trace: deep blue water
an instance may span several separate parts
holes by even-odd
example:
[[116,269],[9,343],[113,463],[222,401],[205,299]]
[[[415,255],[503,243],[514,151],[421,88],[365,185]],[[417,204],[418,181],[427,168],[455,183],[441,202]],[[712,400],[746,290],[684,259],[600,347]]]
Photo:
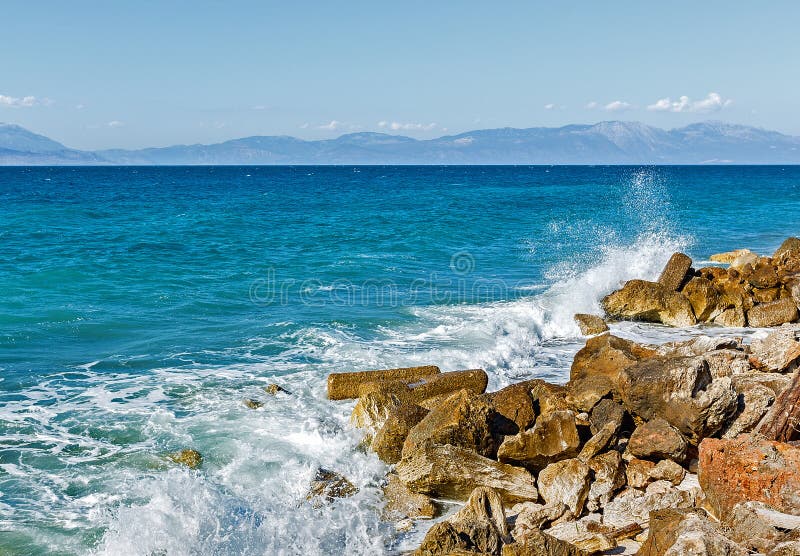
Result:
[[[484,367],[496,387],[527,375],[562,380],[581,341],[570,315],[597,309],[597,300],[626,278],[653,276],[676,248],[686,250],[699,264],[712,253],[744,246],[769,255],[786,236],[800,234],[800,167],[218,167],[126,168],[0,168],[0,552],[16,554],[208,554],[337,553],[345,543],[356,551],[391,552],[403,541],[378,519],[377,480],[385,470],[376,459],[357,451],[358,435],[346,425],[350,405],[324,400],[324,379],[328,372],[430,362],[446,369]],[[318,511],[298,504],[313,470],[321,464],[347,472],[362,489],[357,497]],[[164,463],[163,453],[186,446],[197,447],[206,457],[201,472],[191,472]],[[286,385],[294,394],[267,400],[259,388],[272,380]],[[264,399],[265,408],[253,412],[241,404],[243,396]]]

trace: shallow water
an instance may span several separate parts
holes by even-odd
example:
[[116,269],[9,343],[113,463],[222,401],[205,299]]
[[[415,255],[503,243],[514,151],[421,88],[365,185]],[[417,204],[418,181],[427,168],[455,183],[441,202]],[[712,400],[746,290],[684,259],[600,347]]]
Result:
[[[571,315],[598,310],[598,300],[627,278],[655,278],[672,251],[685,250],[700,264],[714,252],[743,247],[770,254],[786,236],[799,234],[800,167],[460,167],[260,168],[0,168],[0,554],[339,554],[345,545],[353,553],[390,554],[413,544],[425,527],[401,536],[379,519],[381,462],[357,449],[360,436],[346,425],[352,403],[325,400],[325,377],[330,372],[435,363],[445,370],[481,367],[489,371],[491,389],[529,376],[565,381],[572,356],[583,343]],[[302,500],[318,465],[341,471],[361,489],[356,496],[316,510]],[[615,332],[644,341],[663,341],[701,332],[627,323],[615,326]],[[196,473],[166,463],[163,454],[184,447],[198,448],[206,460]],[[275,381],[293,393],[269,398],[260,388]],[[263,400],[264,407],[254,411],[241,404],[244,396]]]

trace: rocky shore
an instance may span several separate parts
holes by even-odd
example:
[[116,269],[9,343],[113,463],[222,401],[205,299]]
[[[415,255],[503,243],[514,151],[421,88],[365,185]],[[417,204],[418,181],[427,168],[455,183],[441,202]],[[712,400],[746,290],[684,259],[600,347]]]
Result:
[[[440,500],[463,501],[463,508],[432,526],[414,555],[471,554],[557,556],[600,554],[682,555],[800,555],[800,326],[797,322],[800,302],[800,239],[790,237],[772,257],[761,257],[744,250],[714,256],[722,265],[694,270],[690,258],[675,253],[657,282],[632,280],[602,300],[606,315],[575,315],[587,342],[575,356],[566,385],[530,379],[487,394],[488,375],[480,369],[444,373],[434,366],[329,375],[328,394],[331,400],[357,399],[350,421],[365,433],[364,444],[392,467],[384,485],[384,518],[402,528],[437,515]],[[690,340],[659,345],[643,345],[611,334],[605,319],[633,319],[682,327],[706,322],[724,326],[776,327],[748,344],[742,338],[699,335]],[[335,471],[320,470],[309,496],[322,504],[355,493],[356,488]]]

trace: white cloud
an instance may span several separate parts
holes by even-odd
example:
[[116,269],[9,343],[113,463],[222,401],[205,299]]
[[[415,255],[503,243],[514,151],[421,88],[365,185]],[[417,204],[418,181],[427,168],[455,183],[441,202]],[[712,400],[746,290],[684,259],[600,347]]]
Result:
[[78,110],[82,110],[86,108],[87,107],[83,104],[79,104],[74,107]]
[[734,102],[730,99],[725,99],[719,93],[711,92],[704,99],[693,101],[686,95],[680,96],[677,100],[673,101],[669,96],[658,100],[654,103],[647,106],[648,110],[653,111],[672,112],[676,113],[687,112],[705,113],[718,111],[729,106]]
[[252,107],[252,109],[258,111],[262,111],[267,109],[267,106],[265,105],[256,105]]
[[306,129],[310,127],[310,124],[307,122],[306,122],[299,126],[301,130],[302,129]]
[[585,106],[585,108],[590,109],[594,109],[600,106],[598,102],[594,101],[589,101]]
[[386,121],[381,121],[377,124],[379,128],[392,130],[393,131],[429,131],[436,128],[437,124],[432,122],[427,124],[421,123],[404,123],[393,121],[392,122]]
[[113,120],[107,123],[107,127],[114,128],[122,127],[125,125],[123,121]]
[[0,94],[0,106],[16,108],[33,107],[38,105],[49,106],[53,104],[53,100],[46,98],[41,99],[34,96],[14,97]]
[[628,110],[632,108],[631,104],[627,102],[619,100],[615,100],[603,106],[603,110],[611,112],[620,112]]
[[544,105],[544,109],[548,110],[552,110],[558,107],[556,106],[558,105],[551,103],[547,103],[549,104]]
[[334,131],[340,129],[342,125],[342,122],[336,120],[332,120],[328,123],[317,126],[318,129]]

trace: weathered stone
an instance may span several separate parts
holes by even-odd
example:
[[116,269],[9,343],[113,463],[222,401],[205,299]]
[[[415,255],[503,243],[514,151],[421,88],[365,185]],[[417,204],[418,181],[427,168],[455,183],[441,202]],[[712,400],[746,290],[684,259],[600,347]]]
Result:
[[426,443],[409,454],[405,454],[397,465],[396,470],[401,480],[413,491],[435,496],[464,499],[478,486],[492,487],[498,491],[506,503],[511,503],[537,500],[538,494],[533,476],[526,470],[491,460],[466,449],[450,445],[439,445]]
[[621,427],[625,414],[625,410],[620,404],[609,399],[602,399],[592,410],[590,418],[590,430],[593,434],[597,434],[607,423],[613,423],[617,430]]
[[780,512],[762,502],[745,502],[736,505],[729,514],[726,523],[729,528],[728,536],[736,542],[749,549],[757,552],[766,553],[787,537],[786,531],[793,530],[800,530],[800,517]]
[[449,444],[469,449],[485,456],[493,456],[497,448],[491,433],[491,426],[493,418],[493,409],[485,399],[466,390],[461,390],[453,394],[431,411],[410,430],[403,444],[402,454],[411,453],[420,445],[429,441],[438,444]]
[[413,381],[439,373],[439,368],[435,366],[418,367],[391,369],[387,370],[339,373],[333,373],[328,376],[328,398],[332,400],[349,399],[359,397],[358,386],[363,383],[381,380],[404,380]]
[[577,459],[569,459],[550,464],[538,474],[538,483],[541,496],[548,503],[561,503],[566,504],[570,511],[577,516],[581,513],[589,493],[590,486],[591,470],[589,466]]
[[686,470],[680,465],[669,459],[665,459],[657,463],[655,467],[650,470],[649,474],[650,480],[657,481],[665,480],[677,486],[682,482],[686,474]]
[[586,462],[605,450],[617,436],[617,428],[614,423],[607,423],[604,427],[590,438],[584,445],[577,457],[581,461]]
[[360,397],[355,405],[350,418],[350,422],[354,427],[363,429],[366,433],[369,440],[383,427],[391,412],[402,405],[400,398],[392,393],[378,391],[374,391],[366,394]]
[[566,401],[566,388],[562,386],[548,383],[542,380],[533,380],[531,387],[531,396],[538,414],[548,414],[557,411],[568,410],[569,406]]
[[460,550],[466,550],[468,547],[468,541],[461,536],[456,528],[448,521],[443,521],[433,525],[424,538],[421,544],[413,554],[416,556],[442,556],[456,553]]
[[414,404],[400,406],[391,411],[384,424],[375,436],[372,442],[372,448],[385,463],[395,463],[400,460],[404,443],[411,429],[415,426],[428,414],[428,410]]
[[613,391],[614,386],[610,378],[604,375],[598,374],[581,377],[583,378],[570,381],[567,386],[566,402],[577,411],[582,412],[589,412],[602,399],[608,396]]
[[167,454],[167,458],[175,463],[183,465],[191,469],[197,469],[203,464],[203,458],[199,451],[191,449],[184,449],[179,451]]
[[767,556],[800,556],[800,541],[795,540],[791,541],[779,542],[774,548],[767,553]]
[[737,395],[731,385],[731,378],[725,377],[713,381],[706,360],[699,357],[651,358],[626,369],[621,373],[620,391],[624,404],[628,411],[646,420],[661,417],[679,430],[691,442],[695,444],[705,437],[717,433],[737,409]]
[[674,357],[685,356],[708,356],[710,352],[718,350],[739,350],[743,349],[741,338],[718,337],[704,335],[700,335],[687,340],[665,343],[656,348],[657,355]]
[[742,253],[734,258],[730,263],[731,268],[737,269],[741,269],[748,265],[755,265],[759,258],[757,254],[750,252],[746,253]]
[[317,470],[305,499],[311,501],[316,505],[320,505],[323,501],[332,502],[337,498],[346,498],[352,496],[358,492],[358,488],[342,475],[336,472],[320,467]]
[[402,379],[369,381],[358,385],[358,391],[360,397],[372,392],[392,393],[406,403],[414,403],[429,409],[435,408],[436,402],[427,404],[428,400],[443,399],[454,392],[460,390],[465,389],[476,394],[484,394],[488,381],[488,375],[481,369],[439,373],[413,380]]
[[650,529],[648,537],[642,546],[638,554],[642,556],[678,556],[682,555],[725,556],[747,556],[747,551],[723,535],[718,526],[711,522],[702,510],[690,509],[675,509],[671,508],[653,511],[650,518]]
[[243,405],[250,409],[258,409],[262,407],[263,406],[263,402],[253,399],[249,398],[245,398],[243,401]]
[[437,512],[437,508],[432,499],[423,494],[413,492],[405,486],[396,474],[390,474],[386,484],[383,488],[383,495],[385,502],[382,514],[383,519],[387,521],[399,521],[404,519],[433,518]]
[[516,505],[513,509],[515,515],[514,520],[514,525],[512,533],[513,538],[519,540],[527,536],[528,532],[534,530],[538,531],[564,515],[567,510],[567,506],[559,502],[556,503],[543,505],[532,502],[527,502]]
[[640,321],[661,323],[672,326],[681,327],[691,326],[697,323],[690,303],[686,297],[675,291],[670,290],[658,283],[641,280],[630,280],[621,289],[606,296],[601,302],[604,309],[611,317],[615,318]]
[[547,530],[546,533],[562,540],[583,551],[588,554],[594,554],[611,550],[615,548],[617,544],[613,538],[606,534],[606,531],[600,523],[601,516],[597,515],[583,517],[581,520],[560,523]]
[[264,387],[264,391],[268,394],[274,396],[280,393],[287,394],[292,394],[288,390],[275,383],[271,383]]
[[771,406],[775,399],[775,392],[768,387],[758,383],[739,383],[741,387],[737,388],[735,382],[734,387],[738,395],[738,402],[737,411],[723,430],[722,438],[734,438],[740,434],[753,430]]
[[748,355],[742,351],[731,349],[721,349],[708,352],[702,356],[708,365],[712,379],[728,376],[732,377],[738,374],[746,373],[751,369]]
[[700,277],[694,277],[682,288],[682,293],[689,301],[696,317],[699,322],[706,322],[713,319],[723,311],[719,307],[719,293],[710,280]]
[[710,256],[709,260],[720,263],[729,264],[733,262],[739,256],[752,253],[749,249],[738,249],[736,250],[714,254]]
[[792,379],[792,375],[787,374],[763,372],[751,371],[751,372],[734,375],[731,378],[734,389],[738,392],[742,392],[751,385],[762,385],[770,389],[777,398],[789,385]]
[[800,239],[796,237],[790,237],[782,243],[782,245],[777,249],[772,258],[778,268],[785,271],[792,272],[800,272]]
[[679,462],[684,461],[687,453],[688,443],[681,433],[662,418],[655,418],[637,427],[631,436],[628,445],[628,451],[636,457],[653,460],[669,459]]
[[793,376],[792,381],[781,393],[756,428],[756,432],[768,439],[784,442],[800,440],[800,371],[796,371]]
[[772,264],[766,260],[760,260],[753,266],[753,272],[749,275],[747,279],[750,284],[756,288],[773,288],[779,284],[778,274]]
[[687,279],[692,263],[691,258],[682,253],[674,253],[667,263],[658,279],[658,283],[665,287],[668,291],[678,291]]
[[580,380],[588,376],[601,375],[608,377],[615,385],[621,371],[643,359],[655,356],[655,350],[628,340],[617,337],[610,334],[603,334],[595,337],[588,338],[585,345],[574,357],[570,374],[570,381]]
[[504,545],[502,551],[502,556],[589,556],[589,553],[565,541],[556,538],[544,532],[531,530],[523,540]]
[[767,303],[775,301],[781,297],[781,289],[778,287],[774,287],[770,288],[754,288],[751,293],[753,300],[758,303]]
[[746,435],[731,440],[706,439],[700,444],[698,478],[708,501],[718,518],[725,519],[736,504],[747,501],[761,501],[780,511],[800,516],[800,449],[784,443],[769,441]]
[[625,485],[626,480],[622,457],[618,451],[611,451],[596,456],[587,462],[594,475],[585,507],[590,511],[597,511],[610,501],[614,493]]
[[784,373],[792,372],[800,366],[800,325],[786,324],[768,334],[765,338],[753,340],[751,344],[751,361],[756,368],[762,371]]
[[774,302],[757,305],[747,312],[747,320],[750,327],[771,327],[796,321],[798,318],[798,308],[792,298],[784,298]]
[[495,434],[512,435],[529,428],[535,421],[537,415],[531,395],[531,388],[536,381],[525,381],[508,386],[496,392],[484,394],[494,408],[495,412],[492,429]]
[[670,483],[663,481],[650,484],[661,487],[644,493],[635,489],[627,489],[605,505],[603,515],[603,524],[614,527],[624,527],[634,521],[644,527],[648,527],[651,511],[668,508],[691,508],[694,502],[693,496],[690,492],[673,487]]
[[625,469],[626,479],[628,486],[638,489],[644,489],[652,481],[651,474],[656,465],[653,461],[634,458],[627,462]]
[[580,329],[581,333],[586,336],[599,334],[609,330],[608,326],[600,316],[588,314],[576,314],[574,318]]
[[576,425],[574,412],[566,410],[540,415],[532,429],[506,438],[497,451],[497,456],[500,462],[512,463],[536,470],[542,469],[551,463],[576,456],[580,449],[580,439]]
[[746,326],[746,319],[744,311],[741,307],[736,307],[727,309],[722,312],[712,321],[720,326],[741,328]]

